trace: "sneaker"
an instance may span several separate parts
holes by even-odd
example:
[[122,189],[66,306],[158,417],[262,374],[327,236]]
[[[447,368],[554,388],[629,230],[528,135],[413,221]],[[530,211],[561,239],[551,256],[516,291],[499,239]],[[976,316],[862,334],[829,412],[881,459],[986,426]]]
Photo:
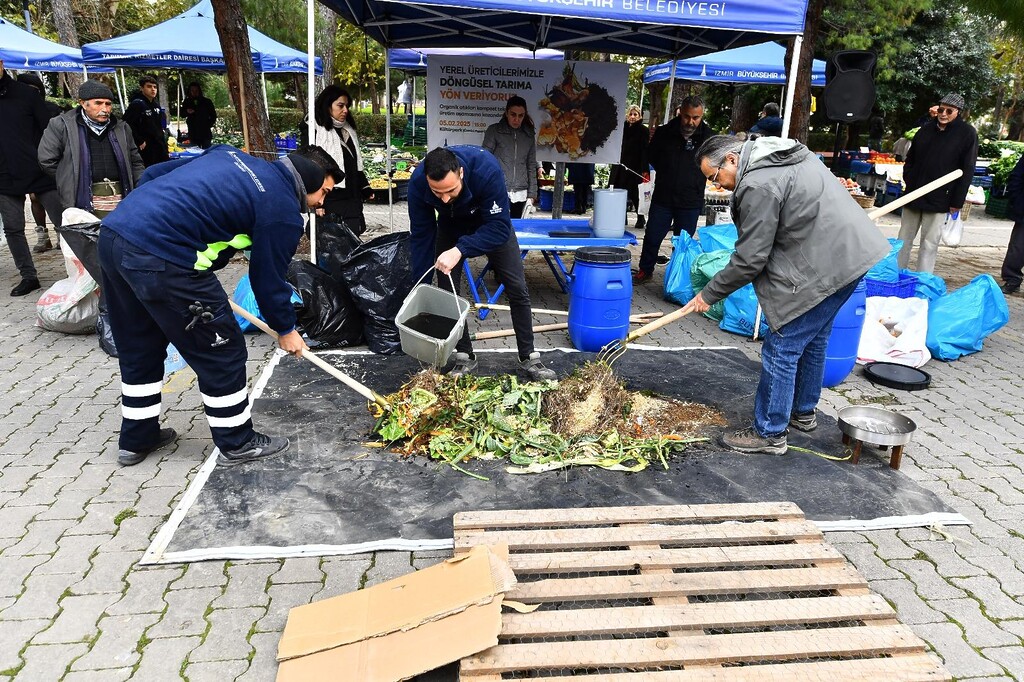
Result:
[[634,227],[635,230],[641,230],[645,229],[646,224],[646,220],[644,216],[638,216],[636,223]]
[[1002,292],[1006,295],[1011,295],[1017,293],[1020,289],[1020,285],[1003,284],[1001,287]]
[[660,265],[664,265],[668,263],[670,259],[666,256],[662,255],[658,255],[656,263]]
[[520,368],[523,372],[531,381],[556,380],[557,376],[555,372],[542,364],[539,352],[532,352],[528,358],[524,360],[520,360]]
[[229,467],[266,458],[279,453],[287,448],[291,442],[285,437],[272,437],[254,431],[254,437],[247,443],[235,450],[223,451],[218,455],[217,464],[221,466]]
[[53,248],[53,245],[45,228],[41,228],[37,226],[36,231],[37,239],[36,243],[31,250],[35,253],[43,253]]
[[816,413],[813,412],[806,415],[792,415],[788,425],[802,432],[809,432],[815,430],[817,426]]
[[124,449],[119,449],[118,462],[121,466],[132,466],[140,463],[150,454],[174,442],[178,435],[175,429],[171,428],[162,428],[159,432],[159,437],[157,442],[153,446],[137,451],[132,451]]
[[32,278],[34,279],[23,279],[17,286],[13,288],[10,295],[13,297],[18,297],[26,295],[31,292],[40,289],[41,285],[38,279]]
[[725,447],[738,452],[749,454],[785,455],[788,449],[787,439],[785,434],[768,438],[760,436],[752,426],[731,433],[723,434],[720,440]]
[[639,270],[633,274],[633,284],[642,284],[652,279],[653,278],[653,274],[643,270]]
[[470,353],[456,352],[453,356],[453,365],[448,375],[457,378],[468,374],[477,368],[478,364],[476,357]]

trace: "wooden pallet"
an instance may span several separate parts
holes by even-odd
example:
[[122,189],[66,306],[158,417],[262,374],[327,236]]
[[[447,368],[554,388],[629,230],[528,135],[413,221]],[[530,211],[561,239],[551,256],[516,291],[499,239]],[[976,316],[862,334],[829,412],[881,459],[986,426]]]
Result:
[[456,554],[480,544],[508,544],[511,566],[521,582],[505,599],[542,606],[532,613],[504,613],[499,645],[461,661],[461,680],[479,682],[509,679],[551,680],[572,676],[591,682],[806,680],[837,682],[848,680],[929,681],[952,679],[909,628],[899,623],[887,601],[872,593],[861,576],[792,502],[745,504],[501,511],[458,513],[454,519]]

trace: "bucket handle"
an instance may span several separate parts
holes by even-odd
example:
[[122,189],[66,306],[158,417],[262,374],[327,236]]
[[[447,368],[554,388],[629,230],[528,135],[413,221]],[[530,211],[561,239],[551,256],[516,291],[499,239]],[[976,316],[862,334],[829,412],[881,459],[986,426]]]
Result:
[[[462,315],[462,311],[459,302],[459,298],[456,292],[453,278],[450,272],[447,275],[451,284],[451,294],[453,297],[456,308],[456,315],[455,319],[458,320]],[[432,270],[436,269],[433,265],[425,271],[416,281],[418,282],[422,282],[424,277]]]

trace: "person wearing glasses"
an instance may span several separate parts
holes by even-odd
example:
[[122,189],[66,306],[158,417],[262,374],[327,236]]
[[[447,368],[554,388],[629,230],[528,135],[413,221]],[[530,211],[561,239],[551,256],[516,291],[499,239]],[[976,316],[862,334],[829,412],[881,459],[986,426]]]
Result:
[[733,191],[732,212],[739,236],[729,263],[683,308],[688,312],[702,313],[751,281],[769,327],[762,346],[762,370],[754,401],[753,426],[722,435],[722,445],[742,453],[780,455],[786,454],[788,428],[809,432],[817,427],[815,411],[821,392],[827,346],[833,321],[866,272],[890,251],[888,241],[843,187],[807,147],[793,140],[767,136],[741,142],[730,136],[714,136],[696,153],[702,175],[718,186]]
[[[520,249],[511,221],[509,199],[505,179],[498,161],[485,148],[468,145],[457,145],[432,149],[414,170],[409,184],[408,207],[410,222],[410,264],[414,285],[422,280],[432,281],[434,269],[439,271],[438,280],[441,287],[451,292],[453,282],[458,293],[464,259],[484,255],[508,295],[519,358],[519,369],[530,381],[555,380],[556,373],[542,364],[539,352],[535,352],[531,305]],[[461,376],[472,372],[478,365],[466,324],[463,335],[457,343],[450,375]]]
[[705,179],[696,166],[696,151],[713,133],[703,119],[705,109],[703,100],[698,96],[688,96],[682,100],[678,116],[657,128],[648,147],[648,160],[656,172],[654,186],[638,268],[632,279],[636,285],[652,280],[655,267],[659,262],[659,253],[662,242],[670,230],[678,237],[684,230],[692,237],[696,231],[697,223],[704,206]]
[[963,169],[963,175],[958,179],[946,184],[911,202],[903,208],[899,238],[904,243],[898,255],[898,264],[901,269],[909,267],[913,244],[919,232],[921,236],[916,266],[916,271],[932,273],[935,265],[942,228],[947,216],[951,217],[962,208],[973,177],[978,151],[978,137],[975,129],[960,117],[966,106],[964,98],[960,94],[951,93],[942,98],[937,108],[936,118],[922,126],[915,136],[906,158],[903,175],[907,193],[911,192],[956,169]]

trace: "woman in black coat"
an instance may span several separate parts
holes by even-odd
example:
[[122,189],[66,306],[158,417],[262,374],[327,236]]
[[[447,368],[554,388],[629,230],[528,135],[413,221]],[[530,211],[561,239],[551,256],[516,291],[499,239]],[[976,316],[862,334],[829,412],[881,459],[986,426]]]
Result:
[[[649,173],[647,154],[647,148],[650,136],[648,127],[641,122],[642,116],[640,107],[634,104],[628,108],[621,146],[620,162],[611,168],[608,186],[627,190],[627,202],[636,210],[639,204],[638,186]],[[643,229],[645,222],[644,216],[638,215],[635,229]]]

